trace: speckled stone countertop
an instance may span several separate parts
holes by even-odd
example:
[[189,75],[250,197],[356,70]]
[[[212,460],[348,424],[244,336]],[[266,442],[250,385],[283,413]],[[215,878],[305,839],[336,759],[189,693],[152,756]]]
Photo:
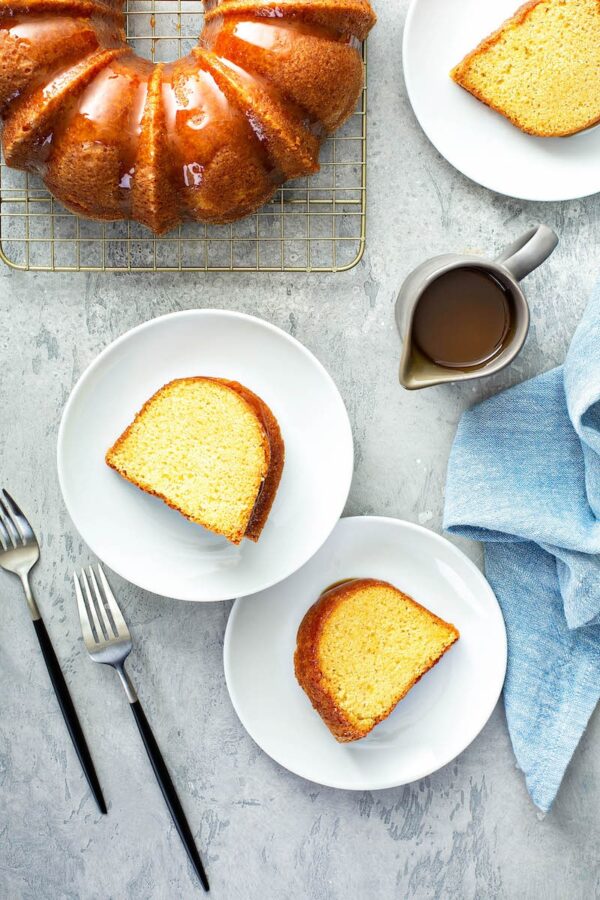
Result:
[[[215,306],[259,315],[293,334],[320,358],[335,380],[349,409],[356,447],[356,469],[346,514],[386,514],[440,529],[447,457],[460,412],[482,397],[560,363],[600,267],[600,205],[597,198],[559,204],[533,204],[500,197],[467,181],[438,155],[421,132],[410,109],[402,82],[401,37],[407,1],[375,3],[380,20],[369,41],[369,195],[367,252],[358,267],[338,275],[51,275],[0,270],[0,423],[1,478],[38,525],[44,555],[33,576],[39,602],[82,719],[111,809],[100,818],[69,742],[42,663],[18,582],[0,573],[0,896],[9,900],[48,898],[156,900],[200,895],[148,764],[137,731],[114,673],[90,663],[82,645],[70,580],[71,569],[90,558],[64,510],[56,476],[55,447],[61,411],[76,378],[101,349],[131,326],[172,310]],[[137,644],[130,667],[205,856],[215,897],[339,900],[358,898],[491,898],[561,900],[600,896],[600,716],[594,716],[572,763],[552,813],[541,819],[531,804],[514,761],[501,704],[477,740],[453,763],[420,783],[375,793],[346,793],[320,787],[289,774],[263,754],[242,729],[228,699],[222,671],[222,641],[230,604],[195,605],[164,600],[121,582],[113,579]],[[392,308],[401,279],[423,258],[449,250],[492,252],[538,220],[553,226],[562,238],[557,252],[525,283],[532,310],[532,330],[523,353],[509,370],[485,382],[405,393],[397,382],[399,346]],[[461,544],[480,563],[478,546]]]

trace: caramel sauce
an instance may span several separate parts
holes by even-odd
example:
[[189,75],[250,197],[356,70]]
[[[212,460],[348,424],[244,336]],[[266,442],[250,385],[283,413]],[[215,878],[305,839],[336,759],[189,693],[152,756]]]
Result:
[[412,330],[413,341],[423,355],[438,365],[449,368],[468,369],[483,366],[498,355],[504,347],[511,331],[513,316],[511,296],[503,284],[487,271],[473,267],[463,267],[448,271],[437,278],[424,290],[417,304],[413,319]]
[[[231,104],[209,71],[199,69],[195,59],[167,66],[163,77],[162,94],[163,113],[168,142],[174,152],[174,156],[179,162],[179,168],[174,174],[176,181],[191,189],[200,189],[203,183],[205,170],[222,151],[223,143],[235,146],[249,145],[251,140],[251,129],[247,120],[236,107]],[[252,152],[258,156],[267,171],[273,170],[273,164],[259,147],[253,147]]]

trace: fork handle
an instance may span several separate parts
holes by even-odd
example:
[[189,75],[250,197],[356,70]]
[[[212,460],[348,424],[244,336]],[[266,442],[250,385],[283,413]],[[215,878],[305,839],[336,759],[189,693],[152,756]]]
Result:
[[210,890],[205,870],[188,823],[163,757],[154,736],[139,700],[135,700],[130,705],[137,724],[153,769],[175,826],[184,845],[191,863],[205,891]]
[[107,808],[87,743],[65,680],[45,625],[41,618],[36,618],[33,622],[47,670],[69,733],[87,781],[101,813],[106,814]]

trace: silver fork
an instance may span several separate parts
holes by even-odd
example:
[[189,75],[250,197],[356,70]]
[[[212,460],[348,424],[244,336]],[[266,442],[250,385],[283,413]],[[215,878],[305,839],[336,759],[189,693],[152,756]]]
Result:
[[209,883],[189,825],[162,755],[125,667],[125,662],[133,647],[130,632],[107,580],[102,566],[97,564],[99,583],[92,566],[81,571],[80,578],[74,573],[75,590],[85,645],[93,662],[109,665],[116,669],[128,699],[156,777],[176,828],[186,850],[191,863],[205,891],[209,891]]
[[40,558],[39,544],[27,518],[8,492],[2,490],[0,497],[0,567],[20,578],[26,596],[28,607],[39,642],[43,657],[68,730],[86,778],[101,813],[106,814],[107,810],[93,762],[71,697],[57,658],[31,589],[29,577],[31,571]]

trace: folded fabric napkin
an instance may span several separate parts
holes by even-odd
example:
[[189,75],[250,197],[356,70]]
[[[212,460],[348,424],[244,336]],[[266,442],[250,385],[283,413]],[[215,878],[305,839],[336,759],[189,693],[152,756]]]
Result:
[[452,533],[484,542],[486,574],[502,607],[508,633],[508,669],[503,695],[513,749],[534,803],[545,812],[551,807],[567,766],[599,698],[600,692],[600,284],[596,289],[571,344],[565,364],[489,399],[463,414],[449,460],[444,526]]

